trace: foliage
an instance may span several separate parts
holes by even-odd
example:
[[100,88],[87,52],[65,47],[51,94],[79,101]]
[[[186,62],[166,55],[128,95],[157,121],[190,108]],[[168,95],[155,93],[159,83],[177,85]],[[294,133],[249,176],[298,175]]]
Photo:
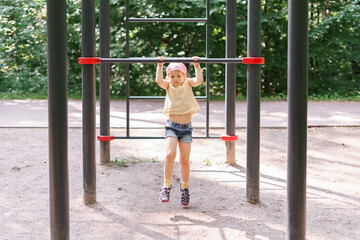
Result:
[[[360,52],[359,37],[360,0],[310,0],[309,7],[309,95],[314,99],[325,97],[344,97],[359,96],[360,86]],[[46,95],[47,76],[46,67],[46,0],[3,0],[0,9],[0,62],[2,66],[0,73],[0,96]],[[178,57],[205,56],[206,23],[130,23],[129,33],[130,37],[129,57],[142,56],[148,57],[165,56]],[[262,0],[262,54],[267,62],[262,68],[262,95],[269,98],[275,96],[286,97],[287,85],[287,2],[278,0]],[[206,16],[206,0],[140,0],[130,1],[130,17],[147,18],[167,17],[202,18]],[[68,72],[69,96],[81,95],[81,65],[77,64],[77,59],[81,54],[81,0],[67,0]],[[210,19],[210,57],[225,57],[226,23],[226,0],[211,0]],[[121,58],[126,57],[125,44],[126,37],[125,24],[125,0],[111,0],[110,4],[111,44],[111,57]],[[155,85],[155,64],[130,64],[130,95],[164,95],[163,90]],[[247,1],[237,0],[237,57],[246,56],[247,26]],[[210,75],[210,94],[216,98],[223,98],[225,90],[225,64],[211,64],[208,69],[202,64],[204,75],[207,69]],[[125,97],[125,85],[126,69],[124,64],[111,64],[111,93],[114,98]],[[246,65],[237,64],[237,97],[243,100],[246,95]],[[205,84],[195,89],[197,95],[205,95]],[[194,74],[190,63],[189,68],[190,75]],[[100,0],[96,0],[97,7]]]
[[265,63],[266,63],[262,69],[262,85],[261,87],[263,95],[269,96],[273,95],[277,95],[281,93],[286,93],[287,89],[287,78],[286,74],[287,70],[287,2],[278,0],[274,1],[265,0],[262,5],[263,6],[262,23],[262,39],[263,43],[262,54],[265,58]]
[[[130,23],[130,45],[129,57],[142,56],[154,57],[159,56],[181,57],[202,56],[206,56],[206,27],[205,23]],[[204,18],[206,14],[206,4],[204,0],[194,1],[166,1],[144,1],[140,2],[134,1],[130,1],[130,17],[144,18],[142,17],[155,18],[163,17],[172,18]],[[163,89],[157,87],[154,80],[155,76],[155,66],[147,64],[130,64],[131,78],[131,95],[164,95]],[[210,57],[225,57],[225,1],[212,1],[212,9],[216,8],[210,12],[211,31],[210,34]],[[124,44],[126,35],[124,29],[124,1],[112,1],[112,16],[117,16],[111,18],[112,34],[112,41],[111,45],[112,57],[126,57]],[[211,80],[211,95],[224,96],[224,66],[221,64],[211,66],[210,78]],[[124,66],[118,64],[112,67],[114,75],[112,79],[111,90],[113,94],[123,96],[125,93],[125,70]],[[246,6],[242,3],[242,8],[238,8],[238,19],[241,39],[245,39],[246,31]],[[196,89],[196,95],[205,95],[205,83]],[[238,51],[246,51],[246,46],[244,41],[243,44],[238,44]],[[242,71],[238,71],[243,78],[243,83],[245,82],[244,67]],[[188,65],[190,74],[194,74],[190,65]],[[203,64],[204,76],[206,71],[205,64]],[[240,87],[244,84],[238,84]],[[147,36],[154,36],[150,38]]]
[[46,93],[46,46],[45,44],[46,38],[44,1],[40,0],[25,0],[23,1],[3,0],[0,9],[0,63],[2,67],[0,69],[0,91],[22,94],[30,92],[35,92]]
[[360,46],[359,42],[360,36],[360,27],[359,23],[360,15],[360,1],[331,1],[331,4],[324,5],[323,1],[318,1],[311,4],[310,21],[311,19],[309,38],[310,45],[309,60],[309,83],[310,95],[350,96],[359,95],[360,83]]
[[67,20],[68,24],[67,25],[68,55],[68,88],[69,96],[74,95],[81,95],[82,89],[82,82],[81,65],[77,64],[78,59],[81,55],[81,0],[67,0]]

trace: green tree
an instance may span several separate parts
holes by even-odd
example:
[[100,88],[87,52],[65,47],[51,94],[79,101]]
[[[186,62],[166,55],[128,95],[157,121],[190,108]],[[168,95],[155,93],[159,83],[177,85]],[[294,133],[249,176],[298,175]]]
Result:
[[34,92],[46,93],[46,30],[45,19],[46,11],[44,1],[40,0],[27,0],[17,1],[3,0],[0,9],[0,63],[2,67],[0,69],[0,91],[4,91],[23,94]]
[[360,27],[359,23],[360,15],[360,1],[318,1],[311,4],[310,13],[310,21],[309,43],[310,47],[309,56],[309,95],[331,95],[348,96],[359,95],[360,85]]
[[[159,56],[183,57],[200,56],[205,56],[206,48],[206,27],[205,23],[130,23],[130,56],[150,56],[154,57]],[[183,1],[178,0],[174,1],[161,1],[130,1],[130,17],[145,18],[205,18],[206,14],[206,2],[202,0],[195,1],[191,0]],[[226,0],[211,0],[210,23],[210,57],[225,57],[225,39]],[[130,68],[131,74],[131,94],[136,95],[164,95],[162,89],[158,88],[154,80],[155,76],[155,65],[143,64],[131,64]],[[125,16],[124,1],[113,1],[111,8],[112,18],[111,16],[112,37],[111,49],[113,57],[125,57],[125,44],[124,18]],[[238,2],[237,15],[238,29],[237,33],[238,37],[238,45],[237,52],[238,56],[246,54],[246,1]],[[225,77],[224,64],[214,64],[209,66],[210,76],[211,95],[224,96]],[[111,87],[113,93],[123,95],[125,91],[125,81],[124,66],[117,64],[113,66],[113,75]],[[246,67],[238,64],[238,89],[242,94],[246,94]],[[205,83],[202,86],[196,89],[198,95],[205,95]],[[204,74],[206,70],[203,64]]]
[[[360,31],[359,27],[360,11],[359,0],[311,0],[309,6],[309,94],[316,96],[359,96],[360,86],[359,73],[360,51],[359,47]],[[21,94],[38,93],[46,96],[47,75],[46,70],[46,0],[3,0],[0,9],[0,62],[2,66],[0,73],[0,94],[5,92]],[[204,23],[130,23],[130,57],[147,57],[166,56],[177,57],[205,56],[205,45],[206,27]],[[267,62],[262,68],[262,96],[286,95],[287,87],[287,2],[276,0],[262,0],[262,54]],[[206,0],[140,0],[130,1],[130,17],[147,18],[167,17],[172,18],[205,18]],[[69,95],[81,95],[81,65],[77,64],[77,60],[81,55],[81,0],[67,0],[68,71]],[[210,57],[225,57],[226,26],[226,0],[211,0],[210,19]],[[111,0],[110,4],[111,38],[111,57],[120,58],[125,57],[125,0]],[[164,95],[162,89],[156,86],[154,79],[155,75],[155,64],[130,64],[131,87],[131,95]],[[247,1],[237,0],[237,57],[246,56],[247,26]],[[225,79],[225,64],[210,64],[208,70],[210,74],[210,92],[212,96],[224,97]],[[125,97],[125,64],[111,64],[111,92],[114,97]],[[237,92],[239,96],[246,96],[246,65],[237,64]],[[205,95],[205,83],[195,90],[197,95]],[[98,28],[97,24],[96,29],[98,46]],[[193,74],[191,63],[189,72]],[[205,64],[201,64],[206,73]],[[95,0],[98,7],[99,0]]]
[[262,18],[262,42],[263,40],[262,54],[265,58],[265,64],[262,69],[262,94],[266,96],[281,94],[286,94],[287,88],[287,78],[286,74],[287,68],[287,2],[278,0],[265,0],[262,5],[263,9]]
[[81,0],[67,0],[67,20],[68,24],[67,25],[68,61],[68,91],[70,96],[75,95],[81,95],[82,89],[82,82],[81,65],[77,63],[78,59],[81,55]]

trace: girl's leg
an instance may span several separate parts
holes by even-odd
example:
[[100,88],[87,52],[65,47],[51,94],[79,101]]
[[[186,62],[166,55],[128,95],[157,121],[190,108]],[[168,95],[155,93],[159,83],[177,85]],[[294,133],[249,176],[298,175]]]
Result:
[[160,193],[160,201],[163,202],[168,202],[170,197],[171,183],[172,174],[174,167],[174,163],[176,155],[176,151],[178,139],[174,137],[167,137],[166,140],[166,154],[164,166],[164,185]]
[[176,156],[176,152],[178,139],[173,137],[167,137],[166,140],[166,154],[164,168],[164,179],[171,180],[174,167],[174,163]]
[[179,142],[180,158],[181,168],[182,182],[186,184],[190,183],[189,182],[190,168],[190,160],[189,162],[190,157],[191,147],[191,143]]

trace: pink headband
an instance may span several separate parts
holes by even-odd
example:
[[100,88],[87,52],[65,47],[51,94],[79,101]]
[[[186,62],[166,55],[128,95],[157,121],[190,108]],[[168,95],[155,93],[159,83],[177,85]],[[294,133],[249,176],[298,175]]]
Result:
[[171,63],[167,66],[166,71],[166,72],[168,75],[171,71],[178,70],[184,73],[185,74],[187,74],[187,70],[186,66],[182,63]]

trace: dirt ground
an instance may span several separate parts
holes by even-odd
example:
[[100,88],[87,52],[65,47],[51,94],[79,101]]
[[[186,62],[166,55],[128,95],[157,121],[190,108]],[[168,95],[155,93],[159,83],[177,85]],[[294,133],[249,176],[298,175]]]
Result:
[[[255,205],[245,202],[246,188],[246,132],[243,128],[238,130],[239,139],[236,145],[236,166],[225,165],[225,149],[224,142],[218,139],[195,139],[191,156],[190,205],[184,208],[180,203],[180,193],[179,189],[180,173],[178,159],[175,166],[173,182],[175,186],[169,203],[160,203],[158,197],[162,182],[162,174],[164,154],[164,140],[112,140],[111,150],[112,160],[117,160],[117,164],[101,165],[97,158],[97,204],[87,206],[82,203],[82,134],[81,129],[71,128],[68,135],[69,157],[70,223],[70,239],[251,239],[284,239],[286,235],[286,181],[287,153],[286,129],[261,129],[261,170],[260,186],[261,204]],[[360,239],[360,127],[341,128],[308,128],[307,197],[307,239],[325,240],[334,239]],[[47,128],[1,128],[0,135],[2,141],[0,148],[0,239],[50,239],[48,133]],[[114,130],[114,135],[120,134],[121,130]],[[97,155],[99,155],[99,146],[97,142]]]

